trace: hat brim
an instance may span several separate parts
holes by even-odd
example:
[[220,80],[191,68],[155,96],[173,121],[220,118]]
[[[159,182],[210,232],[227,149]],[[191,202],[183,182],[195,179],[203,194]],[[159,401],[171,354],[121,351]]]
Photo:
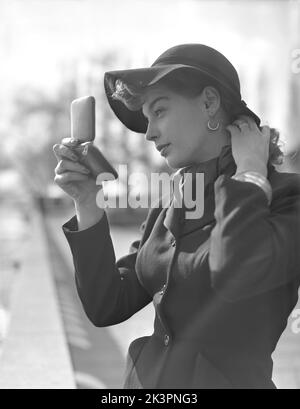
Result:
[[104,73],[104,86],[107,99],[111,108],[120,121],[129,129],[135,132],[145,134],[147,130],[147,121],[143,114],[141,109],[134,111],[128,109],[124,103],[119,100],[112,98],[112,94],[114,91],[114,85],[117,79],[119,79],[138,88],[142,88],[153,85],[170,73],[179,69],[191,69],[198,72],[206,77],[212,78],[230,92],[236,104],[235,115],[247,115],[253,118],[258,126],[260,125],[260,119],[254,112],[250,110],[237,94],[230,89],[227,84],[217,78],[204,69],[202,69],[188,65],[182,64],[162,64],[146,68],[109,71]]

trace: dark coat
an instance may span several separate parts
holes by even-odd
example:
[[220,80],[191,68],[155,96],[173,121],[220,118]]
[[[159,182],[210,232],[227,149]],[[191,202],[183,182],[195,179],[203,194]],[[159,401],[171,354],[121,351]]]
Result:
[[272,354],[280,337],[286,326],[288,317],[297,301],[300,279],[300,175],[277,172],[273,165],[268,165],[268,176],[273,192],[272,204],[268,206],[264,191],[255,184],[231,179],[236,169],[230,146],[226,146],[218,157],[199,165],[196,172],[205,172],[205,200],[203,217],[195,220],[186,220],[180,225],[179,210],[174,208],[172,201],[169,207],[151,208],[143,225],[142,239],[132,244],[130,253],[116,261],[106,213],[97,224],[83,231],[77,231],[77,220],[75,216],[62,226],[72,251],[77,289],[87,316],[96,326],[103,327],[121,323],[153,301],[156,313],[153,334],[136,339],[129,345],[124,388],[275,388],[272,379]]

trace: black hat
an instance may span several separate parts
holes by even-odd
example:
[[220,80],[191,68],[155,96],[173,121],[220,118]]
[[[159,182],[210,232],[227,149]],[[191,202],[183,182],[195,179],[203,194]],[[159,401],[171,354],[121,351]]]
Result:
[[158,57],[151,67],[144,68],[110,71],[104,73],[104,87],[109,104],[116,115],[123,124],[130,130],[140,133],[146,133],[147,127],[147,121],[143,114],[141,109],[134,111],[126,107],[124,103],[112,97],[113,92],[116,90],[116,81],[119,79],[138,88],[142,88],[154,84],[173,71],[181,69],[191,69],[200,73],[199,75],[212,80],[223,87],[227,92],[235,107],[234,112],[235,116],[244,114],[252,117],[258,126],[260,125],[260,118],[248,108],[246,104],[241,98],[239,77],[236,70],[227,58],[222,54],[213,48],[200,44],[181,44],[168,49]]

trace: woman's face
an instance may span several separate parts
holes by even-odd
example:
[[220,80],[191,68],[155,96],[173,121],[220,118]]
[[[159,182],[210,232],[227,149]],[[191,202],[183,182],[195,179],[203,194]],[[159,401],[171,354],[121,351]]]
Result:
[[207,155],[209,151],[209,135],[207,129],[207,115],[205,109],[205,103],[202,94],[192,99],[180,95],[170,90],[163,86],[157,86],[147,90],[146,99],[142,108],[144,114],[148,120],[148,126],[146,134],[146,139],[154,142],[156,146],[170,144],[160,152],[164,156],[169,166],[174,169],[201,162],[207,160]]

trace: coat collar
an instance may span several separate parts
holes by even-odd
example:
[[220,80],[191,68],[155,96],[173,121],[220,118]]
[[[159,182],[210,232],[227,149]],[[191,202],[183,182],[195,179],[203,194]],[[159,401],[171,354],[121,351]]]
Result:
[[[190,211],[193,209],[186,209],[182,205],[179,209],[174,205],[177,199],[173,196],[171,199],[169,207],[166,209],[165,216],[163,223],[166,228],[176,237],[187,234],[204,226],[215,221],[214,216],[215,207],[214,192],[214,183],[219,176],[223,174],[230,176],[234,175],[236,171],[236,164],[233,158],[231,144],[223,146],[219,155],[218,156],[204,162],[194,165],[178,169],[173,176],[173,183],[176,177],[178,177],[183,181],[185,173],[192,173],[192,191],[195,192],[196,186],[196,173],[204,173],[204,211],[203,216],[197,219],[185,219],[184,215],[186,210]],[[275,167],[268,162],[268,172],[271,172]]]
[[236,172],[236,165],[232,156],[231,145],[225,145],[218,156],[198,164],[193,165],[178,169],[173,176],[173,188],[175,179],[179,177],[181,181],[184,181],[184,175],[188,173],[192,173],[192,191],[195,192],[196,186],[196,173],[204,173],[204,213],[202,217],[197,219],[185,219],[184,214],[186,210],[183,206],[179,208],[176,207],[176,199],[173,195],[171,199],[170,204],[165,213],[164,225],[176,238],[181,234],[185,234],[206,224],[212,217],[214,209],[214,204],[212,188],[214,182],[220,174],[224,173],[232,175]]

